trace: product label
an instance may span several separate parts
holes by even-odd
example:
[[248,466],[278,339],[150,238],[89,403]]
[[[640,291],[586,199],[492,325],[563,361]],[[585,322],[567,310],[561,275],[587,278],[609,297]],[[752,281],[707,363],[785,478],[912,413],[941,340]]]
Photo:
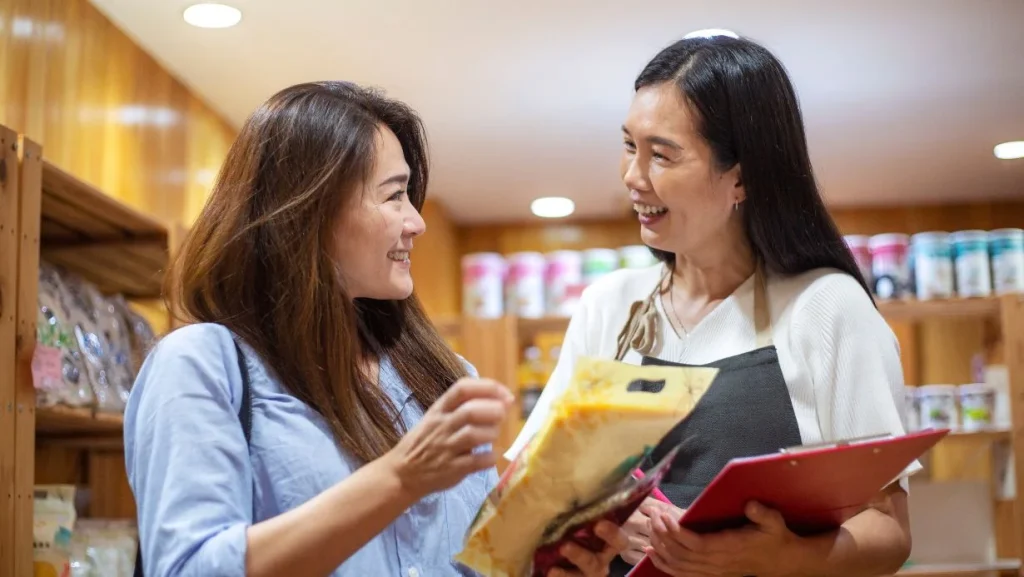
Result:
[[37,389],[51,391],[58,390],[63,386],[62,369],[62,351],[58,348],[37,344],[33,355],[32,366],[33,385]]

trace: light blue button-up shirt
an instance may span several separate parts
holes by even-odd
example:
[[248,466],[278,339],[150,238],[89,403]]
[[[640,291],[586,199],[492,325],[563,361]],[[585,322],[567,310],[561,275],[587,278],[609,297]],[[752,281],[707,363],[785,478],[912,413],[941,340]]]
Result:
[[[244,577],[247,527],[297,507],[350,475],[360,463],[338,448],[323,418],[286,391],[250,348],[242,344],[250,376],[253,407],[251,444],[247,447],[239,419],[242,383],[231,333],[220,325],[197,324],[174,331],[157,345],[142,367],[126,408],[124,430],[128,478],[138,504],[142,553],[146,577]],[[450,490],[430,495],[410,508],[339,567],[331,577],[423,577],[476,575],[453,560],[478,509],[498,480],[495,469],[472,474]],[[424,411],[386,358],[380,365],[380,385],[398,409],[407,428],[421,420]]]

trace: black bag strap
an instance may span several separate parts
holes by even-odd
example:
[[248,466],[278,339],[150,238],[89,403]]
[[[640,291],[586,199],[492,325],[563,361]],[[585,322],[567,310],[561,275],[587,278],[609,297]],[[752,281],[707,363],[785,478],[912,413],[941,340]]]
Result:
[[[233,339],[237,356],[237,362],[240,372],[242,380],[242,402],[238,415],[247,445],[250,443],[252,430],[252,416],[253,410],[250,378],[247,364],[245,356],[237,340]],[[144,577],[143,570],[141,546],[141,541],[137,546],[137,555],[134,570],[134,577]]]

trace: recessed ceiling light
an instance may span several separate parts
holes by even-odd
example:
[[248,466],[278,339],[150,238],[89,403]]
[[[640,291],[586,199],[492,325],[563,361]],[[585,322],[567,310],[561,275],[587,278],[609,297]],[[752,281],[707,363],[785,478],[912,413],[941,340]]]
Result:
[[994,153],[997,158],[1002,159],[1015,159],[1024,158],[1024,141],[1012,141],[999,144],[994,147]]
[[206,28],[226,28],[234,26],[240,22],[242,15],[240,10],[231,6],[215,3],[200,3],[187,7],[182,16],[187,23],[197,27]]
[[546,218],[561,218],[569,215],[574,212],[575,208],[574,202],[570,199],[563,197],[540,197],[531,202],[531,210],[535,216]]
[[707,29],[697,30],[689,33],[684,36],[684,39],[699,38],[710,38],[716,36],[726,36],[738,39],[739,37],[736,33],[726,29],[711,28]]

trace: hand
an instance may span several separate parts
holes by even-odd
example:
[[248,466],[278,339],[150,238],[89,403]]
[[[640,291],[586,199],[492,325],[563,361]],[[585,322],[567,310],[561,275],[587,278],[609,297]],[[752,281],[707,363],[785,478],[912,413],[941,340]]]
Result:
[[680,527],[676,519],[670,515],[660,514],[652,516],[652,548],[648,553],[656,567],[675,577],[705,576],[740,577],[751,575],[762,577],[790,575],[795,556],[789,553],[800,539],[787,528],[780,513],[757,503],[748,503],[745,513],[751,524],[740,529],[723,531],[716,533],[699,535]]
[[493,452],[474,451],[477,447],[493,443],[498,437],[502,424],[514,399],[508,388],[490,379],[462,378],[451,387],[425,412],[422,419],[383,458],[393,470],[405,490],[417,498],[449,488],[471,473],[493,466],[497,460]]
[[571,542],[562,547],[561,552],[577,569],[572,571],[556,568],[548,572],[547,577],[604,577],[608,575],[610,563],[617,555],[627,547],[628,540],[624,531],[619,527],[607,521],[600,521],[595,527],[595,534],[605,541],[607,545],[601,553],[594,553]]
[[650,518],[661,510],[677,519],[682,514],[683,510],[654,498],[648,496],[641,505],[629,518],[623,527],[628,540],[628,546],[620,555],[624,561],[634,566],[645,556],[645,549],[651,545],[650,538],[652,532]]

